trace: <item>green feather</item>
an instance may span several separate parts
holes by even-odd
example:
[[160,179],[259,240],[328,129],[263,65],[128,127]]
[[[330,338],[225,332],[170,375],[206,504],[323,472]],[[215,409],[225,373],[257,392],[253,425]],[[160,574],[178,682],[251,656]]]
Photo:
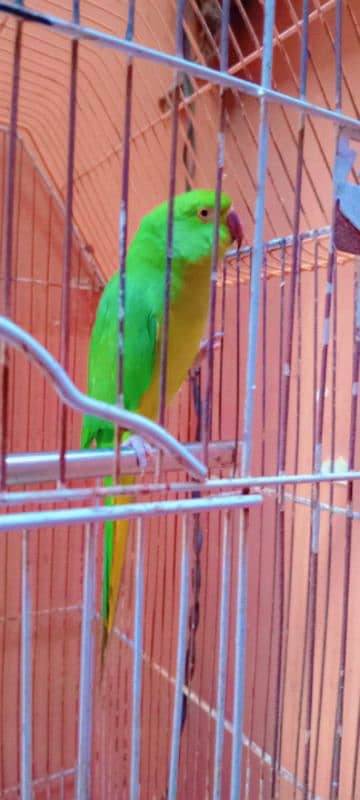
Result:
[[[127,253],[125,302],[123,384],[125,408],[155,419],[158,407],[161,337],[164,306],[168,204],[163,203],[144,217]],[[167,401],[179,388],[197,352],[207,313],[210,269],[214,232],[215,192],[198,190],[175,197],[170,308],[171,315],[169,335]],[[119,276],[117,272],[107,284],[100,301],[90,343],[88,379],[88,394],[96,399],[112,404],[116,403],[118,377],[118,326]],[[90,447],[94,440],[99,447],[114,447],[114,425],[86,414],[83,421],[82,447]],[[105,623],[109,618],[110,608],[111,571],[114,564],[114,525],[106,522],[103,585],[103,616]],[[221,197],[221,217],[219,231],[219,250],[221,254],[231,242],[226,216],[232,202],[224,193]],[[208,218],[204,220],[200,213],[201,209],[208,209]],[[108,505],[117,501],[112,498],[107,498]],[[122,522],[125,538],[127,525]],[[105,483],[111,485],[112,479],[108,478]],[[129,482],[125,475],[121,482]]]

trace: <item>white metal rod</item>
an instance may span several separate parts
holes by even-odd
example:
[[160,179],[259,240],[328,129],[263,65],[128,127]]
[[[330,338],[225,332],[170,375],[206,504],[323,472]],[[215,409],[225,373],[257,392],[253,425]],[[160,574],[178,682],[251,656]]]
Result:
[[175,691],[172,734],[169,775],[169,781],[167,795],[167,800],[176,800],[178,772],[180,752],[181,723],[183,704],[183,692],[185,672],[186,648],[186,633],[189,597],[189,554],[188,531],[188,516],[183,519],[182,532],[182,550],[180,584],[179,613],[177,656]]
[[[29,22],[44,24],[50,29],[68,37],[93,42],[123,53],[131,57],[136,57],[171,68],[176,69],[216,85],[227,87],[253,97],[264,98],[268,101],[326,119],[331,122],[347,126],[356,131],[360,131],[360,120],[318,105],[291,95],[284,94],[264,85],[242,79],[225,72],[219,71],[169,53],[159,51],[128,40],[81,25],[76,24],[54,16],[31,10],[24,7],[20,9],[11,2],[0,2],[0,11],[12,14]],[[272,47],[272,39],[269,46]]]
[[24,527],[28,529],[35,528],[66,525],[82,523],[112,521],[125,518],[129,519],[140,516],[157,516],[175,513],[197,512],[239,507],[248,507],[256,505],[262,502],[262,495],[223,495],[202,498],[194,498],[187,500],[179,500],[144,502],[123,505],[53,510],[48,510],[45,515],[38,512],[26,512],[0,515],[0,531],[6,531],[17,530]]
[[140,783],[139,779],[140,769],[141,725],[141,700],[142,678],[142,666],[143,656],[142,652],[143,634],[143,611],[144,589],[144,534],[143,530],[144,520],[141,518],[137,520],[136,539],[135,584],[134,634],[133,653],[133,671],[132,704],[131,747],[130,796],[130,800],[138,800],[140,793]]
[[[25,454],[8,454],[6,461],[7,484],[11,486],[18,484],[36,483],[50,481],[58,481],[60,474],[60,456],[58,452],[42,452]],[[83,478],[98,478],[113,474],[115,465],[115,451],[110,449],[95,449],[67,451],[65,455],[66,475],[68,480]],[[216,469],[222,469],[233,466],[234,449],[235,443],[229,441],[209,443],[209,468]],[[139,474],[139,468],[135,452],[131,447],[123,446],[121,450],[121,464],[124,474]],[[164,453],[162,464],[162,471],[175,471],[178,467],[178,463],[176,458],[168,453]],[[197,443],[182,446],[192,458],[198,460],[201,453],[201,446]],[[155,471],[155,458],[149,458],[144,472],[149,475]],[[155,457],[156,451],[155,447],[152,452]]]
[[221,800],[222,776],[223,750],[225,723],[225,709],[227,665],[228,655],[227,651],[228,633],[229,592],[230,582],[230,547],[231,545],[229,533],[230,519],[230,511],[225,512],[224,526],[222,534],[222,562],[221,585],[220,614],[220,632],[218,663],[218,675],[216,709],[215,744],[214,769],[213,800]]
[[[10,492],[0,492],[0,505],[20,505],[32,503],[51,503],[63,501],[73,502],[83,500],[93,500],[113,496],[145,494],[155,492],[188,492],[197,491],[203,493],[214,491],[234,491],[242,488],[251,487],[259,488],[274,487],[290,484],[296,485],[332,482],[343,483],[360,479],[360,471],[345,470],[347,471],[297,474],[286,474],[267,476],[262,475],[236,478],[211,479],[203,483],[182,481],[135,484],[127,486],[115,484],[111,486],[102,486],[91,488],[68,489],[64,488],[45,490],[34,490]],[[35,480],[34,475],[31,480]]]
[[[300,243],[308,241],[312,243],[330,237],[331,231],[331,226],[324,226],[322,227],[300,232],[297,238]],[[290,249],[294,246],[295,237],[293,233],[285,237],[276,237],[265,242],[263,242],[263,247],[266,252],[273,250],[283,249],[287,247]],[[251,245],[246,245],[241,247],[239,252],[235,249],[230,249],[225,253],[224,260],[234,259],[238,256],[248,255],[252,252],[253,246]]]
[[87,800],[91,795],[91,788],[90,784],[91,774],[92,728],[93,717],[92,713],[94,652],[94,633],[93,629],[95,609],[95,576],[96,554],[97,525],[93,523],[86,525],[83,588],[83,603],[81,645],[80,684],[79,697],[78,748],[78,763],[76,789],[76,800]]
[[[264,7],[264,22],[259,133],[257,180],[258,187],[256,199],[254,239],[251,276],[247,365],[242,456],[242,476],[250,475],[253,437],[253,424],[255,393],[261,287],[261,277],[263,262],[263,242],[266,186],[268,162],[269,125],[268,104],[268,91],[271,86],[273,50],[272,45],[275,9],[275,0],[267,0]],[[239,800],[241,785],[242,747],[246,654],[247,561],[247,535],[248,521],[245,513],[240,515],[240,528],[237,577],[234,683],[233,714],[234,731],[232,751],[230,800]]]
[[22,800],[31,800],[32,795],[32,671],[31,624],[31,594],[28,551],[28,531],[22,530],[22,561],[21,584],[21,796]]

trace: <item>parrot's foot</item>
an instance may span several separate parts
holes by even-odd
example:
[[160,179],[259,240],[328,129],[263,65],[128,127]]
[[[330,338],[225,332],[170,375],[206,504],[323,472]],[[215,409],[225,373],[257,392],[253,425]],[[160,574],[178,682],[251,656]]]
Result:
[[[201,361],[206,355],[208,350],[209,344],[209,338],[205,338],[201,340],[199,351],[193,366],[196,367],[200,366]],[[212,346],[214,351],[220,347],[221,341],[224,335],[223,331],[219,331],[214,333]]]
[[136,434],[132,434],[127,440],[126,444],[131,446],[134,450],[137,458],[138,465],[142,472],[144,471],[148,463],[153,457],[153,451],[151,445],[146,442],[142,437]]
[[[213,336],[213,349],[216,349],[220,347],[221,341],[224,335],[224,331],[216,331]],[[201,340],[199,352],[199,356],[202,357],[205,355],[209,346],[209,338],[205,338]]]

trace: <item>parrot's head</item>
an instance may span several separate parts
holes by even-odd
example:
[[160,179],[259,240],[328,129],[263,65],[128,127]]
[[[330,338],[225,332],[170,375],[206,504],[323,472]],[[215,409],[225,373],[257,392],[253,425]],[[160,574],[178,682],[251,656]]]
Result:
[[[173,239],[173,269],[177,264],[196,264],[211,260],[215,231],[215,216],[216,194],[211,190],[194,190],[176,196],[174,200]],[[220,197],[220,214],[218,255],[220,259],[235,240],[240,248],[243,235],[242,225],[238,216],[232,206],[231,199],[223,192]],[[158,247],[166,258],[167,223],[168,219],[168,203],[163,203],[147,215],[143,220],[141,228],[145,225],[156,235]]]
[[[178,252],[182,253],[184,245],[188,251],[187,260],[192,259],[195,251],[197,260],[202,258],[211,257],[215,232],[215,217],[216,195],[214,191],[208,190],[195,190],[176,196],[174,206],[174,257]],[[219,251],[220,258],[235,240],[240,248],[243,234],[240,220],[233,208],[231,200],[228,195],[222,193],[220,197]],[[190,245],[185,244],[185,239]]]

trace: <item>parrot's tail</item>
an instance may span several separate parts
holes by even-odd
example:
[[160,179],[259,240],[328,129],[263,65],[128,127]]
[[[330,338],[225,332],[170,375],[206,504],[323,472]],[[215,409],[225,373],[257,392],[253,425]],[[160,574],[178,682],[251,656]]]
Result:
[[[114,522],[106,521],[105,527],[103,573],[102,616],[103,626],[101,652],[101,674],[103,670],[104,660],[108,640],[113,627],[119,595],[124,564],[125,560],[129,521],[125,519],[121,519]],[[115,497],[108,497],[105,502],[109,505],[117,504],[122,505],[130,502],[131,497],[126,495]],[[121,476],[121,485],[131,485],[134,481],[134,476]],[[113,483],[113,478],[105,478],[105,485],[110,487]]]

